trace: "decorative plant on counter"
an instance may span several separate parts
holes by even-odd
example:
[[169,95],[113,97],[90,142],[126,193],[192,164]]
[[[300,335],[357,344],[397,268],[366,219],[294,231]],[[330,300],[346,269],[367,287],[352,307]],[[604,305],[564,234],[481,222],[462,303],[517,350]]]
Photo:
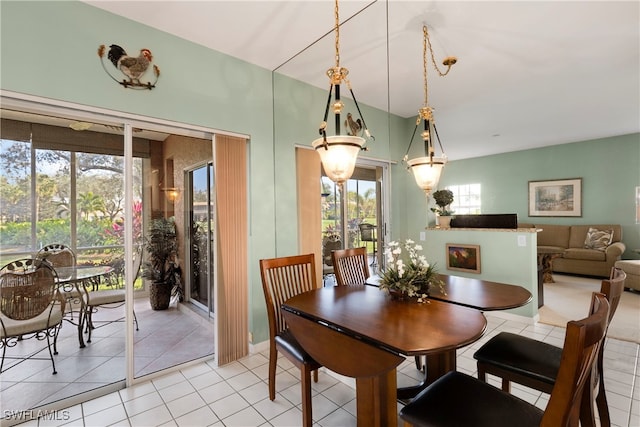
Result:
[[[396,241],[390,242],[385,248],[384,253],[387,264],[386,268],[380,272],[380,280],[379,285],[380,289],[388,292],[392,295],[400,298],[405,297],[417,297],[419,302],[424,302],[429,293],[429,287],[432,285],[438,285],[442,293],[444,293],[443,282],[437,278],[437,271],[434,265],[430,265],[424,256],[418,253],[422,250],[422,246],[417,244],[412,239],[406,239],[403,245]],[[408,259],[403,256],[403,248],[405,249]]]
[[450,205],[454,200],[454,196],[452,191],[445,189],[435,191],[432,196],[438,208],[431,208],[431,211],[436,213],[441,216],[450,216],[454,214],[454,211],[448,209]]

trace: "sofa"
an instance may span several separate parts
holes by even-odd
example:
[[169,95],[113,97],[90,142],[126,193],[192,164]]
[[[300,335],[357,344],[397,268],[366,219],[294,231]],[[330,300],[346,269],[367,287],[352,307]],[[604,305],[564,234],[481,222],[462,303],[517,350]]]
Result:
[[553,260],[553,272],[608,278],[615,263],[620,258],[626,247],[622,241],[622,230],[620,225],[606,224],[576,225],[538,224],[519,223],[518,228],[535,228],[539,230],[537,234],[537,246],[546,250],[558,250],[562,255]]

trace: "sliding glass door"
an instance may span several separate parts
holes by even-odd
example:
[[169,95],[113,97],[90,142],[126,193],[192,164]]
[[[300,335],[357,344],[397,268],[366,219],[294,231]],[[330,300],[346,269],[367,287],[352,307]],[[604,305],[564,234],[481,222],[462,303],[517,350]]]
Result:
[[190,237],[189,250],[189,265],[191,266],[189,274],[189,290],[191,301],[212,314],[214,307],[213,301],[214,293],[214,265],[213,250],[215,246],[214,237],[214,213],[213,182],[214,176],[212,162],[188,171],[187,178],[189,199],[187,211],[189,215],[189,228],[188,233]]

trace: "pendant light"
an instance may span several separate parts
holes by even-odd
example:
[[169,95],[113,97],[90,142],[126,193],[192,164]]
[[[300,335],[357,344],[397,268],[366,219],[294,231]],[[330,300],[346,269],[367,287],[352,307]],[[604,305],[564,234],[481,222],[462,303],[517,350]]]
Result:
[[[427,196],[436,188],[447,159],[439,137],[433,116],[433,108],[429,106],[428,99],[427,64],[427,49],[431,54],[431,60],[434,67],[440,76],[444,76],[448,74],[452,66],[457,62],[457,58],[453,57],[448,57],[442,62],[447,68],[445,72],[441,71],[436,63],[427,28],[427,26],[423,24],[423,64],[424,94],[424,105],[419,109],[415,127],[406,153],[403,160],[407,165],[408,169],[412,172],[418,186],[424,191]],[[424,156],[407,160],[409,151],[418,128],[421,122],[423,122],[423,131],[420,133],[424,143]],[[433,141],[434,134],[437,140],[441,152],[441,156],[436,156]]]
[[[338,0],[336,0],[334,12],[335,18],[335,66],[328,69],[326,73],[330,81],[330,87],[323,120],[319,128],[320,137],[312,142],[312,146],[319,154],[323,168],[327,176],[341,187],[350,178],[353,173],[359,151],[365,150],[365,139],[362,135],[368,138],[373,138],[368,130],[350,83],[347,77],[350,70],[340,66],[339,41],[340,43],[339,9]],[[359,118],[355,119],[352,114],[348,113],[343,127],[347,130],[346,134],[341,134],[341,114],[345,106],[341,99],[340,89],[343,82],[345,83],[350,92],[356,107]],[[327,137],[327,122],[330,110],[334,115],[335,135]]]

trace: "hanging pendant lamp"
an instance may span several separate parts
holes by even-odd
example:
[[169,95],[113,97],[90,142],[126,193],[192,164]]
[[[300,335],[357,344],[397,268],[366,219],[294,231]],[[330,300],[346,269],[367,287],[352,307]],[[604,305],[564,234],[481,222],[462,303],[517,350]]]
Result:
[[[431,51],[431,60],[434,67],[440,76],[444,76],[448,74],[452,66],[457,62],[457,58],[453,57],[448,57],[442,62],[447,68],[445,72],[441,72],[436,63],[428,32],[426,25],[423,25],[423,58],[424,102],[423,107],[419,109],[415,127],[406,153],[403,160],[411,171],[418,186],[424,191],[427,196],[436,188],[445,165],[447,161],[437,130],[433,116],[433,108],[428,105],[427,59],[427,50]],[[424,143],[424,156],[407,160],[409,151],[418,128],[421,122],[423,122],[423,131],[420,133]],[[441,153],[441,156],[436,156],[433,141],[434,134],[438,142]]]
[[[365,145],[366,141],[364,137],[373,139],[367,127],[348,79],[349,69],[340,66],[339,38],[339,9],[338,0],[335,0],[335,55],[336,63],[334,67],[328,69],[326,73],[330,81],[330,87],[323,120],[319,128],[320,137],[312,142],[313,148],[319,153],[321,162],[326,175],[340,186],[352,176],[359,151],[366,150]],[[356,107],[359,118],[355,119],[349,112],[343,126],[347,130],[346,134],[341,134],[341,114],[345,106],[340,97],[340,89],[343,82],[347,85]],[[335,135],[327,137],[327,122],[330,110],[334,113]]]

